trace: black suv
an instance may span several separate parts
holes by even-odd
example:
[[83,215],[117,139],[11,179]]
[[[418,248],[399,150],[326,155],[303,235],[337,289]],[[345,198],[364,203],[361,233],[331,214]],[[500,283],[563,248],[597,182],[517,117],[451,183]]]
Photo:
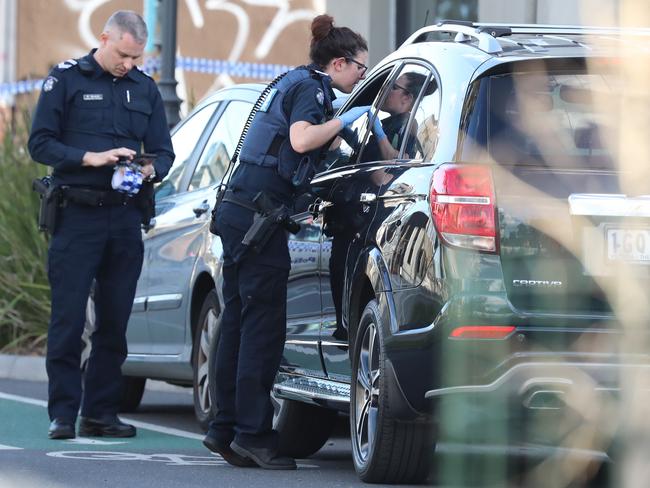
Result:
[[[312,184],[316,202],[306,198],[296,212],[311,208],[299,234],[289,237],[293,264],[289,283],[287,335],[283,361],[273,392],[279,406],[275,420],[285,451],[298,457],[310,455],[325,443],[340,411],[349,413],[355,469],[363,481],[401,483],[422,481],[426,477],[438,437],[479,441],[496,431],[505,442],[571,442],[570,447],[607,448],[598,407],[617,397],[624,372],[643,372],[649,367],[646,349],[623,355],[620,346],[625,323],[615,313],[611,297],[624,266],[647,288],[650,253],[650,199],[626,196],[647,193],[648,182],[625,178],[615,148],[619,129],[610,102],[623,92],[619,68],[626,61],[616,54],[622,42],[621,31],[541,26],[502,26],[449,22],[421,29],[369,73],[340,110],[372,104],[370,115],[357,121],[336,150],[331,150]],[[375,118],[381,119],[391,147],[383,146],[371,132]],[[578,435],[589,425],[602,435]],[[631,329],[648,321],[632,317]]]

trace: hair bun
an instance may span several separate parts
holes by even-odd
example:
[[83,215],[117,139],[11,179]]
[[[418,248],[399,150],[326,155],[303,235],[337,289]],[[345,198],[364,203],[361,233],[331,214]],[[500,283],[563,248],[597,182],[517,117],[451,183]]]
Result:
[[311,25],[311,29],[314,43],[320,41],[326,37],[334,27],[334,19],[331,15],[323,14],[314,18]]

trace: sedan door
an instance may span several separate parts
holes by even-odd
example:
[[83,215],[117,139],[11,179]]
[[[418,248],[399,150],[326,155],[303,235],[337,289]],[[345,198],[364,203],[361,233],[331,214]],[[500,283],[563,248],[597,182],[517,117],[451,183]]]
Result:
[[198,147],[199,157],[191,172],[186,177],[186,182],[181,193],[173,197],[173,202],[163,202],[168,205],[163,214],[158,217],[148,239],[149,259],[147,314],[155,354],[179,355],[191,340],[189,336],[190,306],[193,279],[198,260],[202,259],[204,248],[210,241],[207,229],[210,216],[210,210],[214,202],[214,186],[220,182],[253,104],[249,101],[232,100],[223,102],[212,119]]
[[194,160],[195,150],[205,129],[219,105],[216,101],[200,107],[178,126],[172,135],[172,141],[176,157],[173,165],[166,177],[156,188],[156,217],[152,222],[153,228],[143,231],[144,255],[142,269],[137,285],[136,294],[127,330],[127,340],[130,357],[158,352],[152,346],[152,336],[149,326],[147,315],[147,306],[154,306],[164,304],[163,297],[154,297],[150,304],[150,279],[149,275],[152,259],[152,245],[155,241],[155,237],[161,234],[161,228],[165,228],[170,219],[167,214],[175,208],[184,178],[189,166]]

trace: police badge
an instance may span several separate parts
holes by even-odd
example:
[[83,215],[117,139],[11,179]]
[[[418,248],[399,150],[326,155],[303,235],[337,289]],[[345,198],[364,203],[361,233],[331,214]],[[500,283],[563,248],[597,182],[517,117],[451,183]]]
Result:
[[51,76],[48,76],[46,80],[44,81],[43,86],[42,88],[44,92],[48,92],[52,90],[54,86],[54,84],[58,81],[55,77]]
[[318,88],[316,94],[316,99],[319,104],[322,105],[324,104],[324,93],[322,89]]

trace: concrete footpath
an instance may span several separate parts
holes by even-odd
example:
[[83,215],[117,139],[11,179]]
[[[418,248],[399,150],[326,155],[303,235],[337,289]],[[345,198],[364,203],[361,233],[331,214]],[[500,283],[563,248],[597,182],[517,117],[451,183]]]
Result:
[[[0,378],[18,380],[47,382],[48,380],[45,365],[45,358],[41,356],[26,356],[20,355],[0,354]],[[192,388],[185,388],[169,384],[161,381],[147,380],[146,389],[156,391],[178,392],[192,394]]]

